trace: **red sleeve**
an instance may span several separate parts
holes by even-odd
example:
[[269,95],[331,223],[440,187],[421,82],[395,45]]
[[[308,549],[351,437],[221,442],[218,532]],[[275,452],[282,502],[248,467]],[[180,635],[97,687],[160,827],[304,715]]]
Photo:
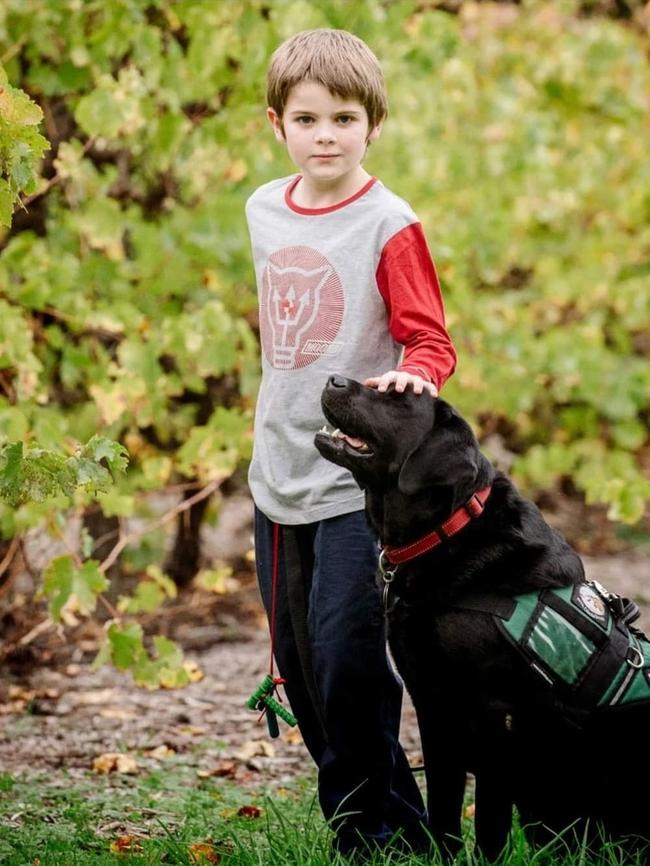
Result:
[[405,350],[400,370],[416,373],[433,382],[440,389],[456,368],[456,353],[445,325],[444,308],[438,279],[421,224],[416,223],[408,226],[391,237],[383,249],[376,274],[377,285],[387,308],[390,333],[396,341],[404,346]]

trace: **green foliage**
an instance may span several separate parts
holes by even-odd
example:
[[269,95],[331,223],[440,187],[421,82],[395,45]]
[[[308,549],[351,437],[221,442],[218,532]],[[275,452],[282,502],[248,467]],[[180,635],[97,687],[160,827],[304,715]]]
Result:
[[154,655],[150,655],[145,646],[142,627],[136,622],[123,623],[111,622],[108,626],[106,640],[94,662],[95,668],[110,661],[120,670],[128,670],[137,684],[151,689],[160,687],[173,688],[186,685],[191,681],[193,668],[184,661],[182,650],[173,642],[162,636],[153,637]]
[[648,136],[646,97],[650,83],[646,38],[609,20],[576,20],[571,4],[530,4],[525,8],[467,4],[458,19],[428,9],[402,17],[402,27],[411,39],[393,39],[390,27],[373,44],[402,80],[387,127],[371,159],[385,181],[392,175],[425,222],[444,290],[449,323],[459,351],[459,367],[444,393],[475,421],[478,434],[500,427],[511,430],[505,443],[516,455],[513,473],[527,490],[551,489],[564,477],[571,478],[589,502],[608,504],[611,519],[635,522],[644,514],[650,493],[647,458],[650,393],[650,172],[644,143]]
[[[517,456],[512,472],[528,491],[550,490],[569,476],[588,501],[607,505],[612,520],[638,521],[650,494],[647,467],[650,384],[650,164],[647,158],[647,95],[650,90],[647,34],[619,22],[578,15],[578,0],[515,5],[463,3],[457,16],[418,2],[251,0],[233,3],[120,0],[5,0],[0,9],[0,52],[7,75],[0,80],[0,221],[6,225],[20,194],[39,194],[0,241],[0,436],[3,464],[0,526],[5,536],[42,523],[46,511],[34,501],[14,511],[19,483],[33,501],[81,486],[97,492],[105,515],[142,516],[144,494],[190,478],[205,483],[226,480],[250,456],[252,413],[259,363],[255,325],[256,295],[243,207],[257,185],[294,169],[264,119],[264,78],[270,52],[282,39],[302,28],[328,26],[349,28],[368,41],[384,65],[392,108],[382,136],[369,153],[367,168],[412,204],[425,226],[442,281],[449,323],[461,362],[444,393],[472,419],[479,434],[507,430],[505,445]],[[114,474],[120,455],[51,456],[64,442],[89,440],[99,430],[128,448],[129,472]],[[167,591],[149,576],[125,606],[147,611]],[[48,144],[37,129],[42,117],[51,148],[39,179],[37,168]],[[39,446],[24,452],[19,441]]]
[[62,494],[69,497],[79,488],[93,494],[107,490],[119,473],[125,473],[128,462],[127,450],[121,445],[102,436],[95,435],[73,455],[68,457],[58,452],[39,448],[30,448],[25,452],[23,442],[8,443],[0,447],[0,496],[13,508],[29,502],[43,502],[47,499]]
[[[293,169],[282,149],[275,146],[264,120],[264,75],[270,51],[281,39],[303,27],[343,26],[366,38],[384,63],[392,109],[381,141],[372,148],[367,167],[412,203],[425,224],[444,287],[450,326],[460,352],[459,370],[445,393],[487,430],[501,417],[514,426],[515,474],[531,490],[570,474],[591,501],[609,503],[613,519],[638,520],[650,491],[638,460],[647,443],[647,406],[650,399],[650,353],[645,336],[650,325],[650,180],[646,155],[648,63],[641,34],[609,20],[576,18],[577,3],[529,4],[522,8],[465,3],[457,17],[418,3],[272,2],[149,4],[111,0],[62,4],[55,0],[6,0],[0,30],[16,119],[33,133],[41,110],[57,101],[60,122],[52,127],[55,181],[47,193],[46,233],[23,231],[11,237],[0,257],[0,364],[12,386],[0,410],[0,430],[28,430],[44,448],[63,435],[83,440],[99,425],[129,446],[134,458],[129,474],[115,492],[117,513],[134,513],[136,491],[163,487],[177,476],[226,477],[250,454],[251,401],[257,386],[258,354],[249,319],[256,302],[242,206],[258,183]],[[560,468],[552,454],[559,449],[575,456]]]
[[42,112],[39,106],[23,91],[9,84],[5,70],[0,66],[0,226],[10,226],[13,209],[20,199],[21,193],[34,193],[38,186],[40,162],[43,155],[49,147],[48,141],[36,129],[42,119]]
[[60,621],[63,608],[86,615],[94,611],[98,595],[107,589],[109,583],[99,569],[99,563],[93,559],[78,565],[70,555],[53,558],[45,569],[43,589],[46,595],[50,597],[50,612],[54,621]]

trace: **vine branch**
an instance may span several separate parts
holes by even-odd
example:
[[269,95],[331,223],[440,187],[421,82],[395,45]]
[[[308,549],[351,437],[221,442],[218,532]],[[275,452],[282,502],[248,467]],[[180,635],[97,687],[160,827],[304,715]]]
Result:
[[160,517],[148,524],[141,530],[132,532],[120,539],[99,567],[100,572],[104,573],[111,567],[126,546],[148,533],[168,523],[178,515],[188,510],[194,505],[206,498],[216,491],[221,483],[221,479],[216,479],[188,499],[183,501]]

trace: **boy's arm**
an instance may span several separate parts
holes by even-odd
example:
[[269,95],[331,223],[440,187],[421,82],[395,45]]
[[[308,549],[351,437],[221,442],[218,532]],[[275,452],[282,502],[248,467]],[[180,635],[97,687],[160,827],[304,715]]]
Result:
[[456,368],[456,354],[445,325],[444,308],[436,271],[420,224],[415,222],[394,235],[384,247],[376,273],[377,285],[387,307],[389,330],[394,339],[405,347],[404,358],[399,370],[388,372],[379,377],[367,380],[366,384],[384,390],[389,382],[394,382],[397,390],[402,390],[410,384],[418,394],[424,389],[435,395]]

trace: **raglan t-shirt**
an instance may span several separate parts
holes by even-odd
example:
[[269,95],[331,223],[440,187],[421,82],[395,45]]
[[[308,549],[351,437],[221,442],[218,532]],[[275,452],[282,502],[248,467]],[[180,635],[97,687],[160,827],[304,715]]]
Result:
[[445,327],[443,303],[436,273],[420,223],[410,207],[374,177],[351,198],[329,207],[308,210],[295,204],[290,196],[301,175],[293,175],[262,185],[247,201],[246,208],[258,292],[262,363],[262,379],[256,406],[253,453],[248,482],[257,507],[274,522],[291,525],[310,523],[364,508],[364,497],[349,471],[322,458],[312,440],[325,421],[320,404],[321,393],[330,375],[337,374],[361,381],[394,369],[407,370],[435,383],[439,390],[455,368],[456,355]]

